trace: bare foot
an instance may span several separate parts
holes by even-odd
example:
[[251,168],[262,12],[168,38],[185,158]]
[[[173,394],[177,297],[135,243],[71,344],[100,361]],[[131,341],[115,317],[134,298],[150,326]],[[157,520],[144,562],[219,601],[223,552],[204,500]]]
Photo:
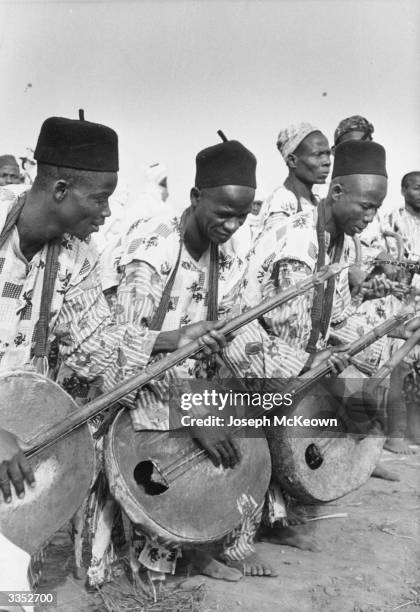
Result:
[[403,438],[394,438],[392,437],[387,439],[384,445],[384,449],[392,452],[398,454],[408,455],[412,455],[416,454],[416,450],[411,449],[407,441]]
[[289,546],[304,550],[315,552],[320,552],[320,548],[316,545],[310,537],[291,527],[274,526],[270,528],[265,528],[260,534],[260,541],[268,542],[272,544]]
[[398,475],[386,469],[382,464],[378,463],[375,468],[371,475],[373,477],[379,478],[390,481],[399,481],[400,479]]
[[239,581],[242,577],[242,573],[233,567],[229,567],[223,563],[219,562],[206,552],[195,549],[188,551],[188,558],[191,564],[199,573],[219,580],[232,581]]
[[231,567],[238,569],[244,576],[261,577],[275,577],[279,575],[268,562],[267,564],[257,553],[253,553],[241,561],[233,561],[227,560],[226,563]]

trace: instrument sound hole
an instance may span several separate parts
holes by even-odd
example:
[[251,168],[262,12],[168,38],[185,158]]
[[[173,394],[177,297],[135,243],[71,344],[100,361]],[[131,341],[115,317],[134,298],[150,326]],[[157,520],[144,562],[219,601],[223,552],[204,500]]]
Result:
[[306,462],[310,469],[314,470],[319,468],[322,464],[324,460],[322,455],[318,447],[312,442],[306,449],[305,454],[305,458]]
[[151,460],[147,460],[138,463],[135,468],[133,474],[135,480],[137,484],[142,486],[147,494],[152,495],[159,495],[167,491],[169,487],[156,465]]

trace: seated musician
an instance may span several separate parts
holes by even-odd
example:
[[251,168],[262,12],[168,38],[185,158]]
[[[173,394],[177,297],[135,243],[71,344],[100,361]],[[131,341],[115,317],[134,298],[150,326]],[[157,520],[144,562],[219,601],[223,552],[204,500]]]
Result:
[[[2,315],[0,319],[0,372],[30,367],[48,375],[51,339],[56,337],[61,356],[72,371],[88,381],[100,379],[102,390],[110,390],[119,381],[143,368],[162,342],[168,351],[174,350],[188,339],[193,339],[212,329],[204,338],[208,352],[226,344],[222,334],[214,329],[211,321],[184,328],[173,333],[150,331],[137,324],[114,325],[99,281],[97,253],[88,239],[92,232],[96,232],[110,214],[108,199],[117,185],[118,157],[117,134],[108,127],[86,121],[53,117],[46,120],[41,129],[35,154],[38,163],[37,176],[31,188],[17,198],[6,188],[0,190],[0,302]],[[0,428],[0,488],[6,502],[12,502],[13,487],[19,499],[25,496],[25,483],[36,487],[33,472],[22,450],[18,428],[13,434]],[[7,540],[7,532],[0,535],[0,591],[27,589],[27,555]],[[51,290],[44,289],[44,278],[55,278]],[[13,412],[13,405],[1,408]]]
[[[348,256],[347,237],[361,232],[371,221],[386,195],[387,185],[384,150],[379,144],[368,142],[347,142],[337,147],[331,184],[326,199],[319,204],[317,209],[303,211],[285,220],[272,219],[260,235],[250,258],[250,264],[243,282],[243,307],[249,307],[300,280],[321,266],[332,261],[344,262]],[[351,300],[347,271],[343,271],[335,282],[329,282],[325,290],[301,295],[265,315],[262,326],[259,322],[250,323],[223,352],[238,377],[261,378],[284,378],[297,376],[302,370],[302,363],[305,370],[331,357],[333,348],[325,348],[332,333],[336,342],[348,342],[359,337],[381,320],[358,320],[356,309]],[[272,489],[268,497],[270,504],[268,518],[271,528],[264,533],[272,543],[286,543],[291,533],[284,531],[284,508],[280,490]],[[381,357],[383,343],[380,339],[355,359],[363,369],[372,372]],[[416,318],[392,335],[406,339],[420,324],[420,318]],[[248,351],[246,345],[253,341],[253,351]]]
[[[395,369],[391,374],[391,381],[388,399],[387,411],[388,423],[388,438],[384,446],[389,451],[400,454],[411,454],[415,452],[409,445],[407,436],[411,436],[418,444],[419,420],[418,412],[419,398],[418,373],[420,359],[420,350],[418,345]],[[418,263],[420,254],[420,171],[413,171],[404,175],[401,181],[401,192],[405,203],[385,217],[385,229],[395,234],[395,238],[387,235],[383,240],[384,252],[389,251],[389,259],[401,257],[403,261],[410,261]],[[391,267],[392,278],[399,277],[410,292],[404,297],[404,301],[413,300],[418,304],[420,292],[420,274],[399,268]],[[400,342],[396,339],[390,347],[391,351],[399,348]],[[396,238],[400,237],[401,250],[398,248]]]
[[[234,315],[230,308],[238,298],[238,282],[246,265],[246,258],[251,245],[249,228],[243,223],[251,210],[256,184],[255,174],[256,162],[254,155],[237,141],[226,141],[201,151],[196,158],[196,180],[190,194],[190,205],[183,213],[180,220],[172,218],[169,210],[166,215],[136,222],[126,236],[119,265],[122,273],[118,289],[116,316],[118,322],[144,323],[145,328],[178,329],[187,324],[204,319]],[[248,542],[247,523],[258,524],[261,508],[255,507],[247,518],[236,539],[224,547],[222,563],[198,551],[192,553],[191,560],[198,570],[211,577],[237,581],[243,573],[251,575],[274,575],[272,568],[257,556],[252,543]],[[134,429],[163,430],[170,428],[168,394],[171,381],[194,377],[204,378],[215,373],[209,366],[189,359],[170,371],[161,382],[155,382],[139,392],[136,409],[130,411]],[[134,543],[135,555],[150,572],[173,572],[179,551],[177,546],[146,538],[146,544],[141,546],[142,534],[135,528]],[[215,464],[227,468],[235,466],[239,459],[235,440],[213,427],[214,439],[207,439],[198,426],[192,431],[197,443],[205,449]]]
[[[389,230],[402,235],[407,233],[399,229],[406,225],[397,221],[399,211],[381,217],[380,210],[369,225],[359,236],[361,247],[361,263],[349,268],[349,280],[354,296],[362,288],[363,281],[369,273],[370,284],[378,298],[364,303],[358,311],[359,316],[365,316],[367,320],[375,318],[378,311],[385,311],[389,317],[401,308],[402,301],[406,301],[404,286],[399,283],[394,267],[386,265],[380,267],[372,265],[372,259],[386,257],[389,248],[393,255],[397,255],[394,239],[385,235]],[[391,372],[387,403],[387,428],[388,438],[384,446],[388,450],[398,453],[409,454],[413,452],[405,440],[406,414],[405,403],[402,399],[403,394],[404,380],[407,374],[407,360],[400,364]],[[335,146],[349,140],[373,140],[374,126],[365,118],[357,115],[341,120],[334,133]],[[392,481],[399,478],[382,467],[375,470],[375,474]],[[391,354],[402,344],[397,338],[387,342],[384,350]],[[402,191],[404,196],[405,182],[403,178]],[[352,257],[352,244],[350,244],[350,260]]]

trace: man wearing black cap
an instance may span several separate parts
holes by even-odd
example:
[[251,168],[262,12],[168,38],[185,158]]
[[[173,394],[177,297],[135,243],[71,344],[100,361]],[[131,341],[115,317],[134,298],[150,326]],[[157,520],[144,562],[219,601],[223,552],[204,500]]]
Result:
[[[337,147],[332,180],[327,197],[314,211],[307,210],[292,216],[288,220],[274,219],[269,228],[261,234],[256,244],[244,282],[247,290],[242,293],[242,308],[247,308],[300,280],[325,264],[346,261],[349,253],[346,243],[348,237],[360,233],[372,220],[383,201],[387,188],[387,177],[385,167],[385,151],[379,144],[368,142],[347,142]],[[297,376],[303,370],[311,369],[328,360],[341,369],[346,362],[346,354],[342,363],[339,354],[333,355],[334,348],[326,345],[333,335],[335,343],[345,343],[358,338],[364,329],[368,331],[365,318],[360,321],[351,302],[347,273],[343,271],[337,279],[312,295],[309,291],[264,316],[263,325],[254,321],[223,351],[237,377],[284,378]],[[284,529],[284,505],[279,491],[273,490],[268,503],[273,502],[269,514],[270,529],[265,530],[264,537],[274,543],[285,543],[300,546],[299,539],[290,538],[292,534]],[[365,371],[373,371],[378,364],[384,342],[380,340],[353,359]],[[420,324],[418,317],[394,334],[406,339]],[[245,347],[254,341],[254,349],[251,354]],[[234,358],[239,354],[243,359]]]
[[[118,321],[142,321],[147,328],[167,330],[181,327],[192,322],[222,318],[234,314],[230,308],[238,299],[238,284],[246,265],[246,257],[251,246],[249,228],[243,224],[252,207],[256,184],[255,176],[256,160],[253,154],[238,141],[226,141],[201,151],[197,156],[195,184],[190,193],[190,205],[183,213],[180,219],[171,218],[170,214],[136,222],[125,237],[119,266],[122,271],[118,289],[116,316]],[[206,378],[214,374],[215,363],[199,363],[190,359],[169,371],[163,381],[155,381],[138,393],[136,409],[130,412],[135,430],[163,430],[178,426],[169,420],[169,388],[176,380],[190,378]],[[214,463],[228,469],[234,467],[240,459],[235,439],[215,428],[203,434],[203,428],[192,428],[192,435],[200,446],[204,448]],[[173,572],[177,556],[177,547],[147,540],[138,558],[150,571]],[[239,555],[244,573],[255,575],[272,575],[272,570],[257,557],[253,547],[248,544],[245,533],[241,533],[238,540],[224,550],[224,558]],[[202,572],[213,577],[229,580],[238,580],[243,573],[195,551],[191,558],[195,566]],[[258,522],[259,507],[248,520]]]
[[[86,239],[101,226],[110,214],[108,199],[117,185],[118,157],[117,134],[108,127],[87,121],[53,117],[46,120],[42,126],[35,153],[38,164],[37,176],[32,187],[17,198],[7,189],[0,190],[0,327],[0,372],[30,366],[45,374],[52,374],[50,356],[51,341],[54,336],[61,356],[71,371],[87,381],[98,380],[102,390],[112,389],[121,380],[146,365],[151,355],[164,343],[166,350],[174,350],[183,342],[201,335],[214,327],[213,323],[186,328],[186,332],[163,333],[147,330],[136,324],[114,325],[100,286],[97,253]],[[11,501],[13,484],[19,498],[25,495],[24,482],[36,486],[33,473],[15,435],[0,428],[0,488],[7,503]],[[8,574],[8,552],[3,544],[0,548],[0,590],[19,589],[13,576]],[[226,343],[219,332],[212,331],[203,338],[210,349]]]

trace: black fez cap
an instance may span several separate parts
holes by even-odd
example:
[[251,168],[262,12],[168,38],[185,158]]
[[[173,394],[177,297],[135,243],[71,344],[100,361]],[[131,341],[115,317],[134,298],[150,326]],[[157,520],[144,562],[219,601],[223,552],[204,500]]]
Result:
[[256,158],[251,152],[239,142],[235,140],[227,140],[223,133],[219,132],[224,142],[207,148],[199,152],[196,157],[196,169],[195,186],[198,188],[210,188],[228,185],[235,185],[256,188]]
[[355,175],[353,174],[366,175],[379,175],[387,177],[386,166],[386,157],[385,150],[380,144],[370,141],[359,141],[353,140],[351,141],[346,141],[338,145],[335,151],[334,163],[332,175],[332,179],[338,176]]
[[77,120],[59,117],[49,117],[42,125],[34,155],[35,159],[39,162],[56,166],[89,171],[106,172],[117,172],[119,168],[118,159],[118,138],[115,131],[106,126],[84,120],[83,111],[79,111],[81,119]]

